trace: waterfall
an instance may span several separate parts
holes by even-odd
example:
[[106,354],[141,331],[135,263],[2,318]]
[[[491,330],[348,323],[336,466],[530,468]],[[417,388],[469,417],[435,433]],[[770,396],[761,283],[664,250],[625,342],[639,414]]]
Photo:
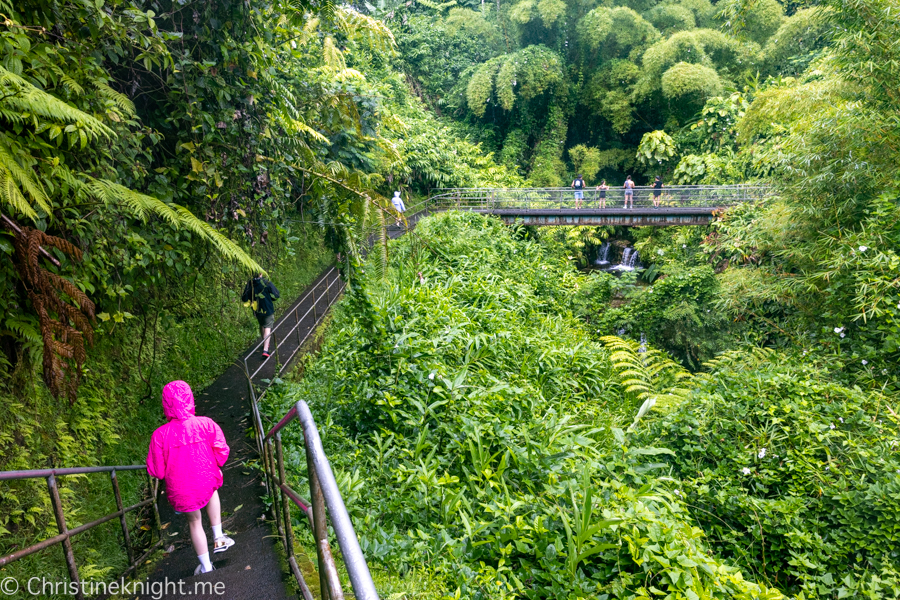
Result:
[[604,242],[601,247],[598,253],[598,257],[595,261],[595,265],[608,265],[609,263],[608,256],[610,248],[609,242]]
[[636,265],[639,254],[637,251],[633,251],[630,255],[623,255],[623,264],[632,269],[634,269]]
[[613,271],[633,271],[638,257],[638,252],[634,251],[634,249],[630,247],[626,247],[623,251],[621,261],[610,269]]
[[647,340],[645,335],[642,331],[640,338],[640,346],[638,352],[640,353],[644,353],[647,351],[646,344]]

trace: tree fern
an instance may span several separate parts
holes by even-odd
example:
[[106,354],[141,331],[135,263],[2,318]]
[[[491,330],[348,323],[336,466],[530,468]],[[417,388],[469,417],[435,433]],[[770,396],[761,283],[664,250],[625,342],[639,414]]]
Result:
[[215,229],[208,223],[198,218],[186,208],[176,204],[167,204],[154,197],[138,193],[123,186],[106,180],[91,178],[86,187],[94,197],[108,204],[124,206],[138,218],[145,220],[150,216],[160,217],[175,227],[188,230],[206,240],[224,257],[240,264],[254,273],[261,273],[265,270],[233,241]]
[[689,390],[680,384],[692,378],[691,374],[661,351],[651,347],[643,348],[636,342],[613,336],[605,336],[600,339],[611,352],[610,359],[617,374],[620,384],[624,387],[626,392],[633,393],[637,399],[646,401],[654,397],[658,406],[665,407],[679,403],[687,397]]

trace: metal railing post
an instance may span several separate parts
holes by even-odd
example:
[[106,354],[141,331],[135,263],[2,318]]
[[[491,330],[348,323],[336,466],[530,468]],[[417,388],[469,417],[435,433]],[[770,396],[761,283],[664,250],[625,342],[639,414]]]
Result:
[[267,438],[265,441],[265,446],[268,466],[267,464],[266,476],[272,484],[269,488],[271,490],[272,498],[271,508],[277,531],[284,541],[285,538],[284,529],[281,520],[281,512],[278,507],[280,489],[277,484],[277,479],[275,476],[275,459],[271,439]]
[[284,537],[285,549],[288,557],[293,557],[293,531],[292,526],[289,500],[281,486],[286,485],[286,475],[284,466],[283,449],[280,431],[275,435],[276,455],[278,470],[278,480],[281,491],[282,506],[284,526]]
[[327,526],[325,514],[325,503],[312,455],[309,449],[308,439],[305,444],[310,491],[311,509],[313,517],[314,531],[313,531],[318,562],[318,570],[321,596],[323,600],[330,600],[329,585],[326,570],[325,553],[321,543],[322,539],[327,542]]
[[[274,328],[270,335],[271,341],[274,345],[274,350],[276,358],[276,364],[281,364],[279,355],[278,346],[279,346],[277,338]],[[277,370],[276,373],[277,376]]]
[[125,548],[129,563],[130,564],[134,563],[133,550],[131,544],[130,535],[125,514],[117,477],[115,470],[111,470],[110,475],[115,497],[117,509],[120,513],[120,523],[122,530]]
[[70,538],[68,536],[68,531],[60,498],[55,477],[54,475],[49,475],[47,479],[51,502],[58,528],[59,533],[66,536],[62,542],[65,560],[67,565],[71,582],[76,584],[77,590],[75,595],[79,600],[83,600],[84,596]]

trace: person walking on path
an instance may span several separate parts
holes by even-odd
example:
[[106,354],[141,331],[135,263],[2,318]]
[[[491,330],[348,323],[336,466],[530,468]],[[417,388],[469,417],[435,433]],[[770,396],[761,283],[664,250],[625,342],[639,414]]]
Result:
[[631,175],[627,176],[627,177],[623,186],[625,191],[624,194],[625,194],[624,207],[633,209],[634,182],[632,180]]
[[609,189],[606,180],[601,181],[603,182],[595,189],[599,192],[599,209],[605,209],[606,207],[607,190]]
[[660,204],[660,196],[662,192],[663,184],[660,176],[656,176],[655,181],[653,187],[653,202],[654,208],[659,208]]
[[585,183],[580,174],[577,174],[575,179],[572,183],[571,187],[575,189],[574,195],[575,199],[575,208],[580,210],[583,197],[583,190],[585,186]]
[[192,390],[186,382],[178,380],[167,383],[162,392],[162,404],[167,423],[156,429],[151,437],[147,458],[147,470],[150,476],[165,481],[167,499],[177,513],[186,515],[193,545],[200,564],[195,568],[194,575],[214,570],[210,558],[207,537],[203,528],[201,510],[205,508],[210,522],[214,541],[213,553],[221,553],[236,543],[222,532],[220,500],[217,490],[223,486],[222,467],[228,458],[229,450],[222,429],[211,418],[195,416],[195,404]]
[[270,357],[269,348],[271,333],[274,324],[274,306],[273,301],[280,298],[280,291],[260,273],[245,285],[241,300],[246,303],[250,303],[259,324],[261,336],[263,337],[263,345],[262,358]]
[[[402,215],[406,210],[405,205],[401,197],[401,191],[395,191],[391,202],[395,210]],[[400,226],[401,223],[399,219],[396,220],[396,225]]]

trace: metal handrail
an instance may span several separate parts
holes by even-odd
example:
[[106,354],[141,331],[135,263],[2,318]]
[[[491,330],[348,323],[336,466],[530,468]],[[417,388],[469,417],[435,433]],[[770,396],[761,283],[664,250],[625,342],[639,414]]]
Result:
[[[83,467],[0,472],[0,481],[42,478],[47,480],[48,490],[59,534],[0,558],[0,568],[56,544],[62,544],[70,580],[75,586],[75,596],[80,599],[84,598],[80,576],[70,538],[118,517],[123,537],[123,545],[130,564],[120,577],[122,579],[140,564],[162,543],[161,528],[157,502],[158,480],[147,475],[151,498],[124,508],[118,482],[117,472],[142,470],[146,473],[146,465],[121,465],[117,466]],[[93,473],[109,473],[118,510],[69,530],[64,514],[56,478],[62,476]],[[153,504],[154,524],[158,539],[139,558],[135,558],[125,514],[151,504]]]
[[[600,197],[601,191],[592,186],[581,190],[583,198],[575,199],[575,190],[569,187],[561,188],[438,188],[433,190],[429,200],[435,210],[453,209],[492,212],[507,210],[562,210],[579,209],[582,204],[582,210],[620,210],[613,205],[625,199],[625,191],[622,187],[609,187],[604,198]],[[655,193],[659,192],[659,202],[664,208],[712,210],[768,197],[775,192],[771,186],[756,184],[738,184],[717,186],[667,185],[658,191],[651,186],[634,186],[631,200],[635,207],[650,206],[656,199]],[[593,207],[602,200],[611,205],[601,209]]]
[[[264,441],[272,470],[271,477],[277,481],[281,494],[280,532],[286,542],[293,540],[293,531],[290,516],[290,502],[299,507],[308,517],[314,534],[319,562],[320,587],[323,591],[323,598],[329,597],[333,600],[343,600],[343,595],[327,536],[326,513],[331,516],[332,525],[349,575],[355,598],[359,600],[378,600],[377,592],[350,518],[322,444],[316,424],[307,403],[301,400],[296,403],[286,414],[265,436]],[[311,502],[305,500],[286,484],[281,435],[281,430],[295,420],[299,420],[302,428],[308,468]],[[286,544],[286,551],[298,581],[302,581],[302,575],[296,565],[292,544]],[[308,588],[304,581],[300,589]]]
[[[377,600],[377,594],[351,522],[324,451],[312,416],[305,403],[298,402],[270,433],[265,430],[259,404],[274,382],[274,377],[258,391],[255,379],[273,356],[268,357],[252,372],[248,361],[266,340],[260,340],[243,359],[244,372],[248,382],[249,398],[259,454],[262,460],[266,490],[273,495],[272,513],[292,571],[305,600],[314,600],[294,556],[290,507],[293,503],[305,513],[315,537],[321,588],[324,600],[343,600],[343,594],[328,539],[326,523],[326,512],[332,516],[333,524],[357,600]],[[336,268],[332,267],[295,305],[292,319],[283,317],[270,333],[276,362],[275,374],[281,376],[338,299],[346,284],[338,277]],[[296,418],[300,418],[303,428],[312,501],[307,501],[287,485],[280,429]],[[407,223],[430,211],[432,206],[430,198],[408,208],[404,219]],[[297,332],[297,346],[282,362],[279,350],[283,342]],[[301,337],[300,328],[312,311],[313,321]],[[313,304],[300,316],[299,307],[311,298]],[[369,243],[374,243],[374,229],[365,235]],[[290,327],[284,334],[284,325]]]

